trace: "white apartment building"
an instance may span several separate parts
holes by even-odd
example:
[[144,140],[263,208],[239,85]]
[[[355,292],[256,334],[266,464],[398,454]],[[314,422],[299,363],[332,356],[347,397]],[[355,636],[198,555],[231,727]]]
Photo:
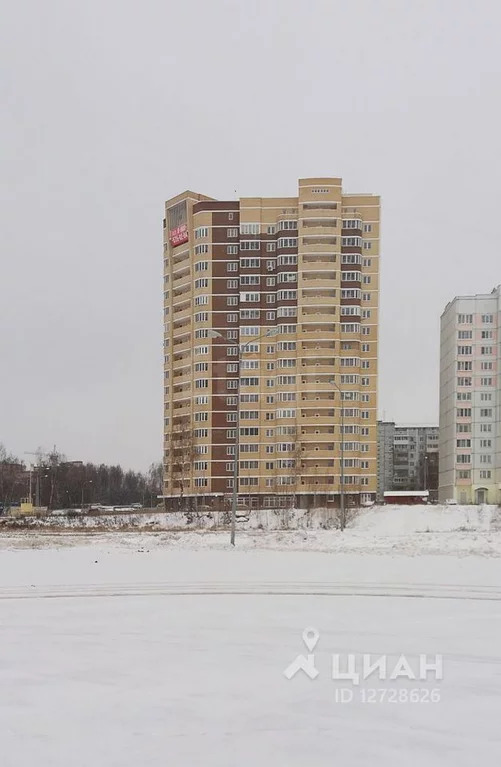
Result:
[[501,285],[490,293],[457,297],[447,305],[441,318],[440,388],[439,500],[455,499],[460,503],[501,503]]

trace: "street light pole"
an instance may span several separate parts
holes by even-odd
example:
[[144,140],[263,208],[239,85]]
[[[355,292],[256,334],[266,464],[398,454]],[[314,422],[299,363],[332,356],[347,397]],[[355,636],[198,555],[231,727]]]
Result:
[[[249,344],[257,342],[264,338],[276,335],[279,330],[275,327],[271,327],[266,332],[251,338],[242,346],[238,343],[230,345],[238,348],[238,366],[237,399],[235,425],[235,438],[234,455],[233,478],[232,500],[231,515],[230,542],[232,546],[235,546],[236,517],[238,490],[239,473],[240,423],[240,390],[241,368],[242,355]],[[211,329],[209,332],[209,337],[214,338],[221,338],[225,340],[223,335],[218,331]]]

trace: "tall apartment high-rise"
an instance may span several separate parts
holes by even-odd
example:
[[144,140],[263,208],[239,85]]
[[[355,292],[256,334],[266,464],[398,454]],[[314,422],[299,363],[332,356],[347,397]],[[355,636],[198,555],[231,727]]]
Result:
[[439,500],[454,499],[461,503],[501,503],[501,497],[501,314],[501,285],[490,293],[457,297],[447,305],[441,318],[440,381],[440,473]]
[[375,498],[377,483],[377,438],[376,434],[380,208],[379,197],[368,194],[345,194],[339,178],[301,178],[297,197],[242,199],[222,202],[188,190],[166,202],[164,225],[164,342],[165,350],[164,493],[168,507],[177,508],[180,501],[222,505],[232,491],[237,414],[239,418],[238,504],[263,507],[337,504],[340,496],[341,442],[344,454],[345,495],[357,501]]

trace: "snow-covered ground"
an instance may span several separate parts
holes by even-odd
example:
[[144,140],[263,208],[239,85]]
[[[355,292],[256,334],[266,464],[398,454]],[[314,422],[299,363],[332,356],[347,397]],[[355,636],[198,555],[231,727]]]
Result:
[[[12,533],[0,536],[0,679],[1,764],[10,767],[152,767],[205,765],[212,767],[367,765],[423,767],[489,767],[500,763],[499,692],[501,677],[501,572],[497,532],[485,529],[425,532],[408,521],[390,535],[382,529],[392,520],[367,514],[355,529],[343,532],[314,530],[239,533],[235,550],[228,545],[227,532]],[[411,663],[421,654],[443,656],[443,680],[379,680],[372,677],[356,687],[348,680],[332,680],[330,657],[333,653],[376,656],[387,655],[390,669],[402,653]],[[302,672],[288,681],[282,671],[301,653],[307,654],[301,632],[312,625],[321,635],[314,651],[318,677],[312,681]],[[412,687],[421,701],[438,689],[439,702],[389,702],[389,694],[409,698]],[[353,701],[342,704],[336,697],[341,687],[351,690]],[[411,540],[408,556],[403,542]]]
[[[349,527],[342,533],[334,528],[335,513],[331,510],[302,511],[253,511],[246,517],[238,517],[237,534],[240,548],[285,548],[305,550],[371,553],[400,553],[420,555],[424,553],[449,553],[455,555],[467,555],[473,553],[492,556],[501,556],[501,509],[493,506],[386,506],[363,510],[349,523]],[[46,540],[43,535],[61,531],[60,545],[71,542],[67,533],[79,534],[118,533],[124,541],[124,530],[137,534],[166,531],[159,539],[165,545],[188,548],[224,548],[227,544],[228,518],[215,514],[201,516],[155,512],[156,513],[73,516],[69,518],[60,515],[28,520],[4,520],[4,528],[0,527],[0,549],[4,540],[30,546]],[[28,526],[15,533],[16,527],[9,527],[10,523]],[[148,534],[145,540],[150,542],[156,539]]]

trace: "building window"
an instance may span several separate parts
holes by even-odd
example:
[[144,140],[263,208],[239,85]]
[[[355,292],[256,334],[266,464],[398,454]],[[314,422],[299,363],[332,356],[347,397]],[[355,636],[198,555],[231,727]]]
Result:
[[[240,262],[241,268],[249,268],[260,269],[260,260],[256,258],[242,258]],[[259,274],[257,276],[257,282],[248,281],[248,278],[252,277],[252,275],[241,276],[240,281],[242,285],[247,284],[259,284],[260,280]]]
[[232,245],[227,245],[226,249],[226,253],[229,255],[237,255],[239,251],[238,246],[239,245],[230,244]]
[[227,231],[227,237],[232,238],[238,237],[238,228],[228,228]]
[[297,248],[298,242],[298,237],[279,237],[277,243],[277,248]]
[[240,233],[244,235],[254,235],[260,233],[260,223],[240,223]]
[[228,262],[226,265],[226,270],[229,272],[234,272],[238,271],[238,262]]

